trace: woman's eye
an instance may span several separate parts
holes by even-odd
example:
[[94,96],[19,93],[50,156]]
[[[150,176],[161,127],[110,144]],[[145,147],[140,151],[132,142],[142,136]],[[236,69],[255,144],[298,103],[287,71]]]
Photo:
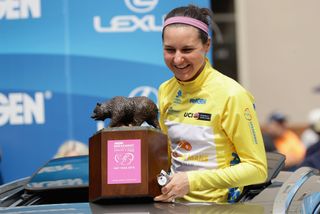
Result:
[[174,53],[176,51],[174,49],[170,48],[166,48],[166,50],[165,48],[166,52],[170,53]]
[[189,48],[188,48],[181,50],[185,53],[189,53],[192,52],[193,49]]

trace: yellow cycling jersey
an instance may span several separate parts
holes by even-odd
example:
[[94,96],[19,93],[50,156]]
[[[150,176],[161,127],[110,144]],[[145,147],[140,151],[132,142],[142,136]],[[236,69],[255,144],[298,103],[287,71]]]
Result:
[[161,85],[158,94],[160,114],[160,123],[162,131],[167,134],[170,140],[169,151],[171,162],[171,173],[182,172],[187,172],[189,182],[190,192],[183,199],[189,201],[224,202],[234,202],[240,194],[243,186],[264,182],[267,176],[267,169],[266,156],[262,137],[254,106],[253,96],[234,80],[213,69],[207,59],[204,69],[195,80],[188,82],[180,82],[176,78],[172,78]]

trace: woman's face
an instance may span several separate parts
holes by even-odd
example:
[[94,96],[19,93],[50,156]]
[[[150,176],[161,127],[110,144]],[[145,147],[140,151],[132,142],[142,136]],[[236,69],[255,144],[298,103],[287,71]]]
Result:
[[176,78],[181,81],[190,81],[195,79],[199,74],[205,64],[205,54],[209,51],[210,45],[210,38],[206,44],[202,44],[199,34],[198,29],[194,27],[186,25],[170,25],[165,28],[163,38],[164,60],[169,69],[173,72]]

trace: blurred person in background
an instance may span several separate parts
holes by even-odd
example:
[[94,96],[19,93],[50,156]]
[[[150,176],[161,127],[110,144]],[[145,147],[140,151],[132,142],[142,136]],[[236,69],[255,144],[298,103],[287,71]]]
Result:
[[[302,133],[302,139],[306,146],[307,146],[307,150],[305,160],[297,167],[304,167],[302,166],[312,167],[318,169],[320,169],[320,108],[316,108],[309,113],[309,124],[310,124],[309,128],[305,130],[306,131]],[[320,85],[316,87],[315,86],[314,92],[320,94]]]
[[306,152],[306,148],[300,139],[297,134],[290,130],[287,124],[287,117],[283,114],[279,112],[275,112],[270,115],[267,126],[265,131],[272,137],[273,141],[276,151],[286,156],[285,165],[285,170],[290,170],[295,169],[297,165],[301,164],[305,157]]
[[318,109],[316,110],[311,112],[311,114],[313,117],[312,124],[310,127],[311,130],[317,135],[317,139],[318,139],[316,143],[314,143],[308,147],[306,154],[305,160],[303,161],[299,167],[305,166],[312,167],[318,169],[320,169],[320,109]]
[[67,141],[66,141],[59,147],[57,152],[54,157],[55,158],[67,157],[83,155],[88,155],[89,150],[87,145],[79,141],[73,140],[69,140]]
[[307,149],[311,146],[318,142],[320,139],[319,135],[316,130],[316,127],[319,120],[320,122],[320,108],[315,109],[311,110],[308,116],[309,126],[301,135],[301,139]]

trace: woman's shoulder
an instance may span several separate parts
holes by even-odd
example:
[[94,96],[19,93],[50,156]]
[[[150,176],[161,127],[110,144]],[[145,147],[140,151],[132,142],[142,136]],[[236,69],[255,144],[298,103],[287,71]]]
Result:
[[176,86],[177,82],[174,77],[172,78],[171,78],[160,84],[159,89],[160,90],[167,90],[168,88],[172,88],[172,87]]
[[213,71],[210,80],[210,86],[214,87],[215,89],[214,88],[215,92],[217,90],[229,96],[237,95],[241,94],[245,94],[249,93],[240,83],[230,77],[229,77],[224,74],[213,68],[212,67]]

